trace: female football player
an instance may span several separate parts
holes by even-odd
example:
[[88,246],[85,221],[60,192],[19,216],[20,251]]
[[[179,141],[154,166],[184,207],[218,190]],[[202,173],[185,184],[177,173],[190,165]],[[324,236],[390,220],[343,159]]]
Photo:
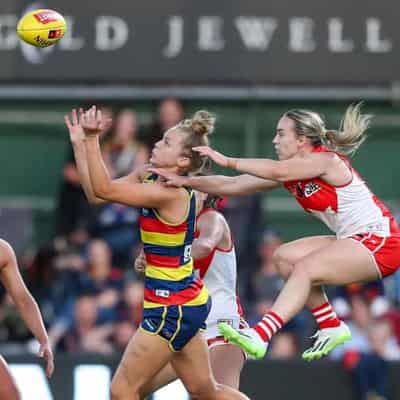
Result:
[[[40,345],[39,356],[45,358],[47,363],[46,374],[50,378],[54,370],[54,360],[53,355],[46,330],[44,326],[41,314],[37,304],[29,292],[24,283],[19,271],[15,254],[10,245],[5,241],[0,239],[0,280],[9,295],[13,301],[22,318],[38,341]],[[21,398],[17,387],[4,359],[0,355],[0,400],[20,400]]]
[[364,181],[352,167],[346,155],[354,153],[365,139],[364,134],[369,125],[371,116],[360,114],[360,105],[348,107],[339,131],[327,129],[322,118],[315,112],[303,110],[292,110],[285,113],[279,121],[273,141],[279,160],[230,158],[207,147],[193,149],[203,156],[208,156],[220,165],[250,174],[233,178],[223,177],[176,177],[167,172],[157,171],[167,179],[169,185],[179,186],[183,184],[213,194],[248,193],[258,190],[269,190],[283,185],[295,198],[305,210],[320,219],[334,232],[336,236],[321,236],[305,238],[283,245],[275,252],[274,261],[282,276],[287,277],[287,282],[270,311],[253,328],[237,331],[224,324],[220,325],[221,331],[228,340],[240,346],[252,356],[258,358],[263,357],[272,336],[307,304],[319,325],[314,345],[303,353],[303,358],[307,360],[318,359],[326,355],[336,347],[352,337],[347,326],[339,320],[327,299],[322,284],[343,285],[355,282],[375,280],[392,274],[400,265],[400,231],[392,215],[383,204],[369,189]]
[[[194,267],[207,287],[212,300],[212,306],[206,322],[206,329],[205,333],[210,355],[211,369],[217,382],[237,389],[239,388],[240,374],[245,360],[244,353],[239,348],[228,343],[219,333],[217,329],[218,322],[228,322],[235,328],[248,326],[242,317],[242,311],[236,295],[237,277],[236,256],[229,226],[223,215],[213,207],[214,202],[212,198],[206,199],[207,195],[197,192],[196,196],[198,200],[199,211],[196,223],[196,238],[193,243],[192,254],[194,261]],[[161,370],[143,392],[148,395],[176,379],[177,375],[172,366],[169,364]],[[144,273],[146,266],[146,260],[142,251],[135,261],[135,269]],[[205,207],[201,204],[205,200]]]
[[[140,222],[141,233],[146,259],[144,312],[142,324],[129,343],[111,384],[111,399],[116,400],[137,400],[143,398],[143,389],[169,361],[192,397],[196,399],[246,399],[244,395],[226,386],[216,385],[209,366],[207,346],[200,332],[209,313],[210,301],[207,289],[194,273],[191,249],[195,231],[195,197],[191,188],[171,188],[161,185],[156,174],[143,175],[136,171],[124,178],[111,180],[102,159],[98,136],[104,128],[101,113],[93,106],[88,112],[81,113],[79,122],[74,111],[71,120],[66,116],[66,123],[72,135],[75,129],[80,132],[81,127],[86,135],[84,142],[87,160],[87,170],[93,196],[109,202],[117,202],[131,206],[142,207]],[[165,132],[163,138],[154,146],[149,162],[154,166],[165,168],[175,173],[182,174],[201,169],[205,158],[192,151],[192,147],[208,144],[207,136],[213,129],[214,119],[208,112],[200,111],[191,119],[187,119]]]

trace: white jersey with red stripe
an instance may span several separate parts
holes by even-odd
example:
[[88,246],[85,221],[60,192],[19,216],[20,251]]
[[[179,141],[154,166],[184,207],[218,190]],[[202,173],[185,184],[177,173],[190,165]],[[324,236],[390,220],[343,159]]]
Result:
[[[369,233],[386,238],[394,233],[400,233],[393,216],[385,206],[370,190],[364,181],[351,165],[347,157],[336,153],[346,164],[352,172],[352,178],[349,183],[341,186],[334,186],[326,182],[320,178],[314,178],[295,181],[285,182],[284,186],[292,193],[304,210],[314,215],[321,220],[336,234],[337,238],[346,238],[356,234],[365,233]],[[322,146],[314,149],[315,152],[327,152],[327,149]]]
[[[242,313],[240,305],[237,298],[236,288],[237,280],[237,265],[234,245],[232,244],[231,249],[224,250],[217,247],[206,257],[200,260],[195,260],[194,266],[207,288],[211,297],[212,303],[211,309],[206,322],[207,327],[206,332],[206,338],[211,339],[220,336],[217,327],[218,322],[226,322],[238,330],[241,319]],[[202,212],[216,212],[215,210],[207,209]]]

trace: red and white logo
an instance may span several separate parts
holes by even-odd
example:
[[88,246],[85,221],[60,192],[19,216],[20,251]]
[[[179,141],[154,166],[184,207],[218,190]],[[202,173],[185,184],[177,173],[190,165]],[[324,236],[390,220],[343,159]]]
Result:
[[56,13],[55,13],[51,11],[41,11],[43,12],[39,12],[33,15],[38,22],[42,24],[47,24],[49,23],[58,21],[59,19]]

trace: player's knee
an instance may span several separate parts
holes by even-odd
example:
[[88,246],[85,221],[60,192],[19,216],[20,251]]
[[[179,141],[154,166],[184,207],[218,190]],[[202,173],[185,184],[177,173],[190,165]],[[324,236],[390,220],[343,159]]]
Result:
[[300,261],[293,265],[295,266],[294,267],[291,276],[292,276],[307,280],[312,284],[316,283],[317,279],[317,277],[313,270],[312,266],[306,262]]
[[216,393],[217,389],[213,379],[209,377],[205,379],[198,379],[186,385],[185,385],[191,399],[196,400],[205,400],[212,399],[216,398]]
[[124,400],[132,398],[133,399],[139,398],[137,395],[137,393],[134,388],[129,387],[129,391],[128,388],[124,385],[122,385],[119,381],[114,379],[111,383],[110,392],[110,399],[113,400]]
[[282,246],[277,249],[274,252],[272,257],[272,261],[276,268],[279,274],[283,279],[287,279],[289,277],[293,270],[293,264],[290,258],[290,256],[283,246]]

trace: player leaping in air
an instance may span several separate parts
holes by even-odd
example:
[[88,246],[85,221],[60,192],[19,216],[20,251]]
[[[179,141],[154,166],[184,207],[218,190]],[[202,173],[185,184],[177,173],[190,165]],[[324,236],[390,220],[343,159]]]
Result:
[[220,195],[237,195],[269,190],[283,186],[290,192],[305,210],[320,219],[334,232],[336,236],[317,236],[304,238],[282,245],[274,255],[273,261],[281,275],[286,279],[286,283],[271,309],[256,325],[249,329],[235,330],[225,324],[219,324],[220,331],[230,342],[238,345],[254,358],[263,358],[271,338],[306,305],[312,312],[319,326],[313,345],[302,354],[305,360],[318,359],[326,355],[336,347],[351,338],[350,330],[336,315],[323,289],[323,285],[345,285],[355,282],[364,282],[383,278],[395,272],[400,264],[400,231],[392,215],[379,199],[371,192],[365,182],[353,168],[347,156],[354,153],[365,139],[365,132],[369,125],[371,116],[360,114],[360,105],[348,107],[339,131],[327,129],[321,116],[315,112],[303,110],[292,110],[285,113],[279,120],[273,142],[279,160],[230,158],[208,147],[199,147],[194,149],[204,156],[208,156],[221,166],[245,173],[235,177],[216,176],[212,177],[179,177],[168,172],[156,170],[172,186],[189,186],[200,191]]

